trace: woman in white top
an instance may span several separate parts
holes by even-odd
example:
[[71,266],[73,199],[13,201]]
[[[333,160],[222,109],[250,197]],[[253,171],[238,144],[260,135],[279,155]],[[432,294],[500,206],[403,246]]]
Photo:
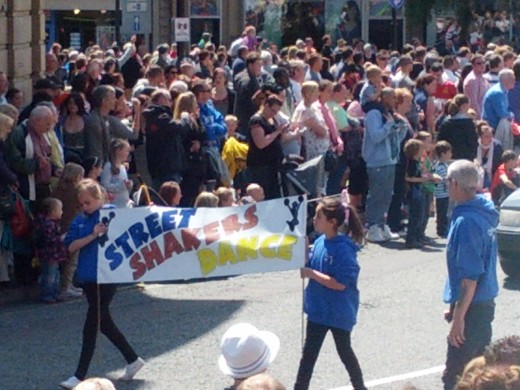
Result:
[[303,83],[302,88],[302,100],[296,108],[291,121],[299,124],[303,135],[306,154],[305,157],[306,161],[323,154],[330,148],[330,141],[329,132],[319,106],[318,98],[319,96],[319,84],[313,81],[308,81]]

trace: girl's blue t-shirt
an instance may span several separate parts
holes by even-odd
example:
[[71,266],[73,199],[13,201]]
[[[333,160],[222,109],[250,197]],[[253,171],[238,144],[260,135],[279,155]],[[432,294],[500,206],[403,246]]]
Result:
[[[79,250],[78,265],[76,273],[77,280],[81,282],[97,282],[97,268],[98,246],[98,239],[97,238]],[[95,225],[99,223],[100,219],[100,210],[98,210],[91,214],[81,213],[74,219],[70,226],[64,241],[67,249],[73,241],[86,237],[93,233]],[[113,209],[114,205],[106,205],[102,208]]]
[[304,311],[307,313],[309,321],[320,324],[341,329],[347,331],[351,331],[356,322],[359,303],[359,294],[357,283],[360,268],[357,261],[357,252],[360,248],[346,235],[340,234],[332,239],[326,239],[324,235],[320,236],[315,242],[309,260],[308,267],[330,276],[347,287],[342,291],[332,290],[311,279],[308,284],[305,293]]

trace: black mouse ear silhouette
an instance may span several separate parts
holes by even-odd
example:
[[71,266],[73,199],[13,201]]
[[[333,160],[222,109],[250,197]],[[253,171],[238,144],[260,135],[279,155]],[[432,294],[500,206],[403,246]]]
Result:
[[115,211],[114,213],[113,211],[109,213],[109,216],[111,219],[115,218]]
[[285,199],[284,202],[284,203],[287,207],[290,203],[289,199]]
[[304,198],[301,194],[298,198],[299,203],[300,202],[303,202],[304,200]]

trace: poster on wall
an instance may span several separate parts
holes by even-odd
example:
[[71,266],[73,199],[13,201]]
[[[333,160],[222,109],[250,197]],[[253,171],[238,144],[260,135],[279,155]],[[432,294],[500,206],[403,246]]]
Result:
[[326,4],[326,12],[325,16],[326,22],[326,32],[331,35],[333,40],[344,39],[348,44],[352,45],[354,39],[361,38],[362,36],[362,23],[361,0],[355,0],[341,1],[335,0],[331,1],[329,0]]
[[191,0],[190,5],[190,17],[201,17],[205,18],[210,17],[220,17],[220,0]]

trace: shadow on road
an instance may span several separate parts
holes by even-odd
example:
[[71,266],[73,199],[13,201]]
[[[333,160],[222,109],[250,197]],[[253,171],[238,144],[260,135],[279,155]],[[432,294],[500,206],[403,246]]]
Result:
[[[54,306],[29,305],[30,307],[11,307],[8,313],[0,314],[0,334],[9,335],[9,340],[2,341],[2,370],[5,374],[0,377],[0,389],[56,389],[58,383],[73,374],[79,357],[82,329],[87,307],[86,302],[82,300]],[[139,355],[148,360],[174,350],[203,336],[224,322],[245,303],[241,300],[213,300],[165,299],[157,297],[140,290],[118,291],[111,307],[114,320]],[[108,372],[117,371],[118,375],[122,374],[122,369],[126,363],[115,347],[102,335],[100,335],[96,352],[89,371],[89,376],[106,376]],[[124,390],[150,389],[150,384],[137,380],[128,383],[116,381],[116,388]],[[19,366],[22,361],[25,367],[32,367],[30,376],[22,375]],[[19,347],[23,345],[31,345],[30,352]],[[215,351],[218,351],[219,340],[215,339]],[[111,380],[117,379],[111,375],[107,375]],[[42,365],[41,356],[46,357]]]
[[507,277],[504,279],[503,288],[504,288],[508,290],[520,291],[520,278],[517,278]]

